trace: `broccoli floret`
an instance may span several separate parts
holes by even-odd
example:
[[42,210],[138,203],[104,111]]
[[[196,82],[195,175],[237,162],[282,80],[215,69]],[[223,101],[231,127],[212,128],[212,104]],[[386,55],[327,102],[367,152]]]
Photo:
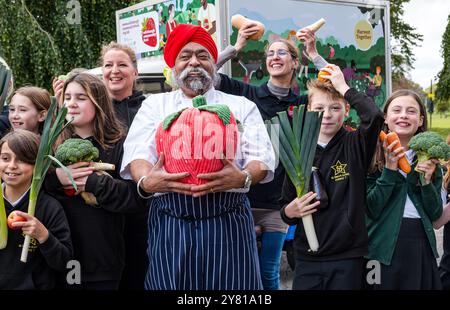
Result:
[[[425,161],[431,159],[438,159],[446,161],[450,158],[450,146],[446,144],[442,137],[438,134],[434,132],[427,131],[418,134],[411,138],[409,144],[409,148],[415,151],[418,159],[416,160],[419,162]],[[424,184],[424,180],[423,173],[419,174],[421,184]],[[417,166],[415,171],[422,172],[417,170]]]
[[427,161],[425,160],[433,159],[448,160],[450,156],[450,146],[446,144],[442,137],[438,133],[427,131],[418,134],[411,138],[409,144],[409,148],[415,151],[418,157],[418,162]]
[[55,156],[57,159],[65,165],[68,165],[79,162],[86,162],[95,161],[99,156],[99,151],[89,140],[85,140],[77,138],[68,139],[57,148]]

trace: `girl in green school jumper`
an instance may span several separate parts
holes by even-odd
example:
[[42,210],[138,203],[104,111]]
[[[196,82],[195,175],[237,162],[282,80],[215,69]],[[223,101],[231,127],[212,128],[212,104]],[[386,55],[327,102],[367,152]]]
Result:
[[[437,255],[435,234],[431,223],[442,215],[442,203],[440,195],[442,180],[442,171],[436,160],[430,160],[415,164],[416,158],[414,152],[408,149],[408,144],[411,138],[416,134],[427,130],[426,111],[417,94],[409,90],[400,90],[393,93],[387,101],[384,108],[385,120],[385,131],[394,131],[398,134],[402,147],[394,151],[395,142],[389,145],[384,143],[375,157],[374,164],[367,180],[367,213],[366,220],[369,237],[369,253],[367,258],[371,260],[378,260],[381,264],[381,283],[375,285],[375,289],[440,289],[441,285],[436,260]],[[404,155],[412,165],[412,171],[407,175],[398,169],[398,160]],[[424,173],[425,185],[421,185],[419,181],[419,173],[413,169],[417,168]]]

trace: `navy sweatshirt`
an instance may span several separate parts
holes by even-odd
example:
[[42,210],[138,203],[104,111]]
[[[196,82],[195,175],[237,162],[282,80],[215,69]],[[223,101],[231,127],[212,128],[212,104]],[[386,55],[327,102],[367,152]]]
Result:
[[123,268],[125,252],[123,231],[124,227],[124,213],[146,208],[137,194],[136,185],[133,181],[120,179],[119,173],[123,152],[123,139],[110,149],[104,150],[94,138],[88,138],[100,151],[99,161],[114,164],[116,170],[110,173],[111,177],[94,173],[89,176],[84,191],[93,193],[98,202],[98,206],[91,206],[86,204],[79,194],[70,198],[64,192],[54,170],[47,175],[44,185],[46,191],[57,199],[63,206],[67,216],[71,231],[74,248],[74,255],[81,265],[81,281],[94,282],[120,280]]
[[[370,98],[354,89],[350,89],[345,93],[345,98],[356,111],[361,120],[359,128],[353,132],[347,132],[342,127],[324,148],[317,145],[314,162],[314,166],[318,167],[324,182],[329,201],[327,208],[318,211],[312,215],[319,244],[318,252],[310,252],[301,219],[291,219],[286,217],[283,206],[281,213],[283,220],[290,225],[298,224],[294,239],[294,246],[296,257],[302,260],[318,261],[337,260],[365,256],[368,250],[368,236],[365,223],[366,201],[366,175],[376,149],[378,136],[384,121],[383,115]],[[295,187],[287,176],[283,186],[281,205],[285,206],[297,197]]]

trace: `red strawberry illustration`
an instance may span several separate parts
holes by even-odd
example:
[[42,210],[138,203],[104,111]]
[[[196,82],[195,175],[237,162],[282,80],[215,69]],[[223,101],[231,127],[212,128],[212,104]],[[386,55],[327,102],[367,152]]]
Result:
[[154,19],[150,17],[150,18],[144,20],[144,26],[145,30],[142,31],[142,39],[145,44],[152,47],[156,47],[157,43],[157,37],[155,24]]

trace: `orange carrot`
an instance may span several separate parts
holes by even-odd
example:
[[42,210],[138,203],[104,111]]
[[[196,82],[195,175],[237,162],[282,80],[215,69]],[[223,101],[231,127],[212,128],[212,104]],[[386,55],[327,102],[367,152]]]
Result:
[[[400,141],[398,136],[395,132],[391,132],[387,134],[383,131],[381,131],[379,137],[381,141],[383,141],[387,139],[387,145],[391,145],[394,141],[398,141],[398,142],[394,147],[393,151],[401,147]],[[400,169],[407,174],[411,172],[411,167],[408,161],[405,156],[404,156],[399,159],[398,164],[399,169]]]

